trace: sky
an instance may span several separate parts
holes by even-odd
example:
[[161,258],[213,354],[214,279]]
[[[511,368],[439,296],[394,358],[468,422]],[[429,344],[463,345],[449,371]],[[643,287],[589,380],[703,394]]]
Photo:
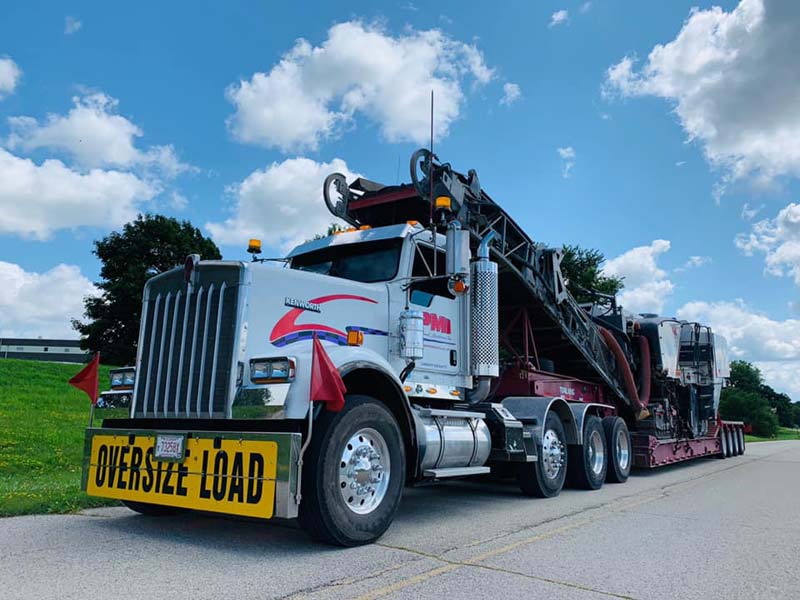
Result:
[[321,201],[322,179],[333,170],[390,184],[408,180],[408,158],[416,148],[429,145],[429,96],[435,91],[435,152],[462,172],[475,167],[485,188],[535,239],[551,245],[574,244],[598,249],[606,256],[605,273],[625,277],[620,302],[628,309],[703,321],[728,338],[734,357],[756,362],[770,384],[800,400],[800,68],[800,3],[776,0],[635,2],[546,0],[485,3],[401,1],[397,2],[143,2],[134,3],[33,1],[0,5],[0,336],[75,337],[69,319],[81,317],[83,296],[95,293],[100,264],[92,253],[93,243],[144,211],[188,219],[219,245],[225,258],[244,259],[248,237],[261,237],[270,254],[277,256],[332,222]]

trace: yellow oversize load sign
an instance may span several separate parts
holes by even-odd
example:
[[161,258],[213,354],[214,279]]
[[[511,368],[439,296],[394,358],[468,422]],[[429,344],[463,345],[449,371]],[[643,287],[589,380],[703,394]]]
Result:
[[131,444],[129,435],[109,435],[97,434],[92,438],[89,468],[86,481],[86,493],[96,496],[253,517],[272,518],[274,510],[278,445],[275,441],[202,438],[191,437],[185,440],[186,446],[184,459],[175,461],[155,460],[154,453],[156,435],[136,435]]

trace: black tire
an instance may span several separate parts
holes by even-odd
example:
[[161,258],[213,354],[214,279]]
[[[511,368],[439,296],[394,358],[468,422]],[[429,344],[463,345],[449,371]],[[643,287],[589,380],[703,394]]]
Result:
[[728,448],[727,437],[724,429],[719,430],[719,435],[721,442],[721,451],[719,457],[720,459],[724,459],[728,457],[729,453]]
[[740,447],[740,454],[745,454],[746,444],[743,428],[738,428],[737,433],[739,437]]
[[727,456],[732,457],[736,456],[735,446],[733,440],[730,429],[726,429],[725,432],[727,442],[728,452]]
[[624,483],[629,477],[633,461],[633,451],[631,439],[626,423],[621,417],[604,417],[602,422],[605,433],[607,454],[608,453],[606,481],[613,483]]
[[533,463],[521,463],[518,473],[518,481],[520,488],[525,495],[542,498],[548,498],[557,496],[563,487],[569,463],[565,436],[562,422],[555,413],[551,411],[547,415],[542,432],[542,438],[546,436],[548,432],[552,432],[560,445],[562,463],[553,477],[547,475],[544,463],[544,452],[542,440],[538,443],[538,460]]
[[[314,539],[339,546],[355,546],[374,542],[388,529],[395,515],[405,483],[405,447],[400,429],[392,413],[374,398],[360,395],[347,395],[344,409],[337,413],[323,411],[314,423],[312,439],[304,458],[299,519],[301,525]],[[342,458],[354,436],[363,430],[371,430],[378,433],[388,452],[389,474],[383,497],[370,513],[358,514],[359,505],[348,506],[341,489],[349,489],[341,475]],[[354,502],[358,501],[360,491],[353,492]],[[360,503],[369,498],[367,490]]]
[[187,509],[176,507],[130,501],[123,500],[122,503],[128,508],[140,514],[147,516],[170,516],[186,512]]
[[606,438],[601,419],[593,415],[587,415],[584,421],[582,445],[575,445],[569,446],[569,461],[568,478],[571,485],[580,489],[595,490],[601,488],[606,478],[608,466],[608,456]]

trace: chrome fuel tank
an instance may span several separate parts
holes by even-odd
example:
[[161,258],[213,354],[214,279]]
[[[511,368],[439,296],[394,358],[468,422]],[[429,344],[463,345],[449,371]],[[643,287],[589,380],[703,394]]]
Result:
[[421,458],[420,470],[439,469],[479,466],[484,464],[490,455],[491,441],[490,433],[481,413],[453,410],[442,410],[426,408],[415,408],[414,415]]

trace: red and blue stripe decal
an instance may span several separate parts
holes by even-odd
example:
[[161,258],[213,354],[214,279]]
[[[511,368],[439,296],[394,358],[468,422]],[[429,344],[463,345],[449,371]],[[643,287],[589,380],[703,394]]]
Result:
[[[301,341],[312,339],[315,333],[321,341],[327,341],[340,345],[347,345],[347,331],[361,331],[366,335],[375,335],[388,336],[387,331],[357,326],[347,326],[344,331],[322,324],[314,323],[296,323],[296,321],[305,310],[301,308],[292,308],[276,323],[270,335],[270,343],[278,347],[283,347]],[[375,300],[362,296],[347,294],[336,294],[319,297],[309,300],[310,303],[319,305],[338,300],[348,300],[378,304]]]

